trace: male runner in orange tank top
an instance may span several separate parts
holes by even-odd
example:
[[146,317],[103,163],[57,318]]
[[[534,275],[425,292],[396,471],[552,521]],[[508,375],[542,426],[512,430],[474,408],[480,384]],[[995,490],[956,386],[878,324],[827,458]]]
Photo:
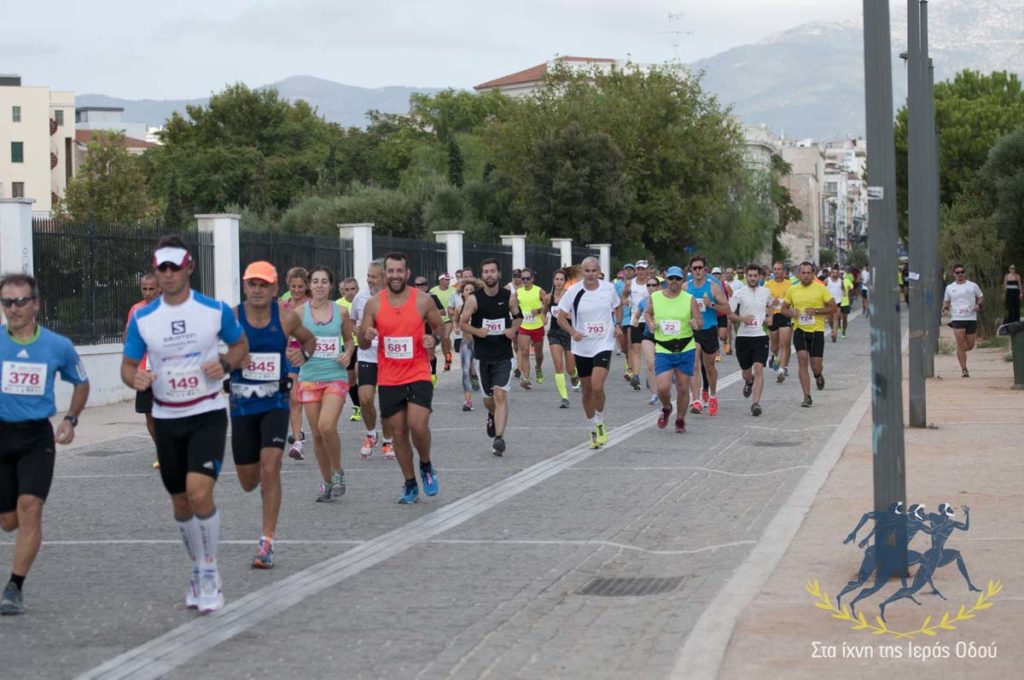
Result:
[[[429,296],[407,286],[409,272],[406,254],[392,253],[385,257],[384,272],[387,288],[368,302],[364,311],[362,332],[359,339],[360,347],[367,350],[378,337],[378,393],[381,417],[392,427],[396,455],[405,479],[405,486],[399,504],[417,503],[419,491],[414,470],[412,447],[414,443],[420,459],[420,471],[425,494],[434,497],[439,491],[438,480],[430,459],[431,434],[429,424],[433,391],[429,362],[436,343],[434,336],[447,337],[447,331],[435,304]],[[434,334],[424,334],[425,324],[429,324]]]

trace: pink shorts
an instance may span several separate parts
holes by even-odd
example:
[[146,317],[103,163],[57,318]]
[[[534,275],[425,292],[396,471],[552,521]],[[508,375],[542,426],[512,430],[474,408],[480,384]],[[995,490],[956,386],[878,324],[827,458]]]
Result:
[[308,403],[318,403],[322,401],[324,395],[331,394],[341,397],[343,402],[348,393],[349,387],[348,382],[341,380],[334,381],[301,381],[298,385],[298,401],[303,404]]

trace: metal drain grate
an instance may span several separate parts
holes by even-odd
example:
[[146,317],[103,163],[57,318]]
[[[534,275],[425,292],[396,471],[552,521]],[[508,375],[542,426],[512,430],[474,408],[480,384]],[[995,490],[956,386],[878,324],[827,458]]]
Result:
[[800,442],[780,441],[752,441],[751,445],[756,447],[777,448],[786,448],[799,446]]
[[680,587],[686,577],[679,576],[677,577],[636,577],[632,578],[620,577],[605,578],[601,577],[594,578],[577,591],[577,595],[589,595],[611,597],[636,596],[644,596],[660,594],[671,592]]

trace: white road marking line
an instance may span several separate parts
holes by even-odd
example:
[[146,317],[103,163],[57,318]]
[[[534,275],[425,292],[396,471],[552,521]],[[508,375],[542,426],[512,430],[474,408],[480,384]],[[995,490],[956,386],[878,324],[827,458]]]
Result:
[[[171,545],[180,547],[182,544],[181,540],[159,539],[99,539],[95,540],[43,540],[43,546],[83,546],[106,545]],[[273,545],[319,545],[323,544],[334,545],[360,545],[366,541],[356,540],[334,540],[274,539]],[[221,539],[219,545],[253,545],[257,542],[253,540],[233,540]],[[5,546],[14,545],[13,542],[4,541],[0,544]]]
[[597,540],[511,540],[462,539],[435,539],[429,543],[448,544],[487,544],[500,545],[504,544],[521,545],[556,546],[564,545],[587,546],[599,546],[639,552],[647,554],[673,556],[697,554],[732,547],[755,544],[756,542],[752,540],[737,541],[693,549],[671,550],[657,550],[609,541]]
[[670,466],[616,467],[599,467],[577,466],[573,471],[695,471],[699,471],[735,477],[758,477],[808,469],[808,465],[796,466],[769,470],[760,472],[748,473],[733,472],[717,469],[695,466]]

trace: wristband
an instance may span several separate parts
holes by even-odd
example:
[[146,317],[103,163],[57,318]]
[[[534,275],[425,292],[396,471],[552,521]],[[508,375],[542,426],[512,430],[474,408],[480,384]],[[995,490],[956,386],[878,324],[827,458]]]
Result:
[[62,420],[69,422],[73,427],[77,427],[79,420],[77,416],[67,415]]
[[222,368],[225,373],[230,373],[231,369],[230,365],[224,357],[219,357],[219,362]]

